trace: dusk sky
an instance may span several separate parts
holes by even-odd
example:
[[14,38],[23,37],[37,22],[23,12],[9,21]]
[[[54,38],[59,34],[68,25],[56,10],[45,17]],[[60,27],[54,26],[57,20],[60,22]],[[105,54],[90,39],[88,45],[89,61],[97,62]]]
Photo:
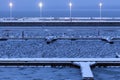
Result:
[[[82,10],[86,9],[84,10],[89,9],[89,10],[93,9],[97,9],[99,8],[98,5],[99,2],[103,2],[103,8],[105,9],[109,9],[107,10],[112,9],[116,10],[120,9],[120,0],[71,0],[73,4],[73,9],[75,10],[79,10],[84,9]],[[38,8],[38,3],[41,1],[39,0],[11,0],[12,1],[14,5],[13,10],[16,11],[36,11],[40,8]],[[43,10],[67,10],[69,9],[68,4],[69,0],[42,0],[44,5]],[[0,0],[0,11],[9,11],[9,7],[8,5],[10,0],[4,0]]]

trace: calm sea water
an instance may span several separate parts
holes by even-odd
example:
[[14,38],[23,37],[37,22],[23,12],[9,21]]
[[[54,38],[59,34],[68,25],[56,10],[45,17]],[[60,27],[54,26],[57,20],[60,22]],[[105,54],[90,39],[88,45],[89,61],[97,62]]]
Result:
[[[99,10],[80,10],[78,11],[72,11],[72,17],[99,17]],[[43,11],[42,14],[43,17],[69,17],[69,11],[61,11],[57,10],[59,11]],[[25,11],[23,12],[19,11],[21,12],[15,11],[13,11],[13,17],[39,17],[40,13],[39,11]],[[105,17],[120,17],[120,10],[103,10],[102,12],[102,16]],[[3,12],[0,12],[1,13],[0,16],[1,17],[9,17],[9,10],[8,12],[6,11]]]
[[79,70],[79,69],[67,67],[63,68],[54,68],[48,67],[44,68],[38,67],[7,67],[3,68],[5,67],[0,67],[0,80],[81,80],[81,74]]
[[95,78],[95,80],[120,80],[120,67],[114,68],[116,67],[113,67],[109,68],[97,68],[93,69],[93,73]]

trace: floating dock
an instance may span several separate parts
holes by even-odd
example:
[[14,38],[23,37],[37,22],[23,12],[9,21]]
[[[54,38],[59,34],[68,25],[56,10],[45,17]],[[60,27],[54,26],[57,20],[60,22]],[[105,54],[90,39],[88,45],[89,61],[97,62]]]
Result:
[[27,63],[31,64],[31,63],[43,65],[41,64],[49,64],[47,63],[52,64],[64,64],[62,63],[69,64],[73,64],[75,62],[95,62],[96,64],[94,65],[96,65],[100,66],[98,65],[103,66],[109,66],[107,65],[112,66],[120,66],[120,58],[0,58],[0,64],[1,66],[4,62],[5,65],[5,62],[7,66],[7,63],[12,63],[8,65],[17,64],[22,64],[20,65],[25,64],[29,64]]
[[100,66],[120,66],[120,58],[0,58],[0,66],[47,66],[45,65],[50,66],[54,66],[73,65],[79,66],[82,73],[82,79],[85,80],[94,80],[94,76],[92,72],[91,67]]

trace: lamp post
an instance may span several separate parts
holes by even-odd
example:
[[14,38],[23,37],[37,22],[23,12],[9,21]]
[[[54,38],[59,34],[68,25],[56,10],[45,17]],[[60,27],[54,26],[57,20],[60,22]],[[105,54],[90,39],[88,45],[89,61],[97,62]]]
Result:
[[12,16],[12,11],[13,3],[11,2],[9,2],[10,12],[10,19]]
[[100,1],[99,5],[100,9],[100,19],[102,19],[102,5],[103,5]]
[[71,1],[69,3],[70,13],[69,16],[71,20],[72,14],[72,2]]
[[43,3],[41,1],[38,5],[40,9],[40,17],[42,17],[42,11]]

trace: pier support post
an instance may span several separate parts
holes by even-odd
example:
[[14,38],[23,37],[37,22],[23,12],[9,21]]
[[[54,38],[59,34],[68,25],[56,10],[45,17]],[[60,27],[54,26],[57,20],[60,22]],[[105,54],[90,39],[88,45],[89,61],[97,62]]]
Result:
[[80,66],[82,74],[82,80],[94,80],[94,77],[92,71],[90,67],[92,65],[96,63],[93,62],[75,62],[72,64],[79,66]]

